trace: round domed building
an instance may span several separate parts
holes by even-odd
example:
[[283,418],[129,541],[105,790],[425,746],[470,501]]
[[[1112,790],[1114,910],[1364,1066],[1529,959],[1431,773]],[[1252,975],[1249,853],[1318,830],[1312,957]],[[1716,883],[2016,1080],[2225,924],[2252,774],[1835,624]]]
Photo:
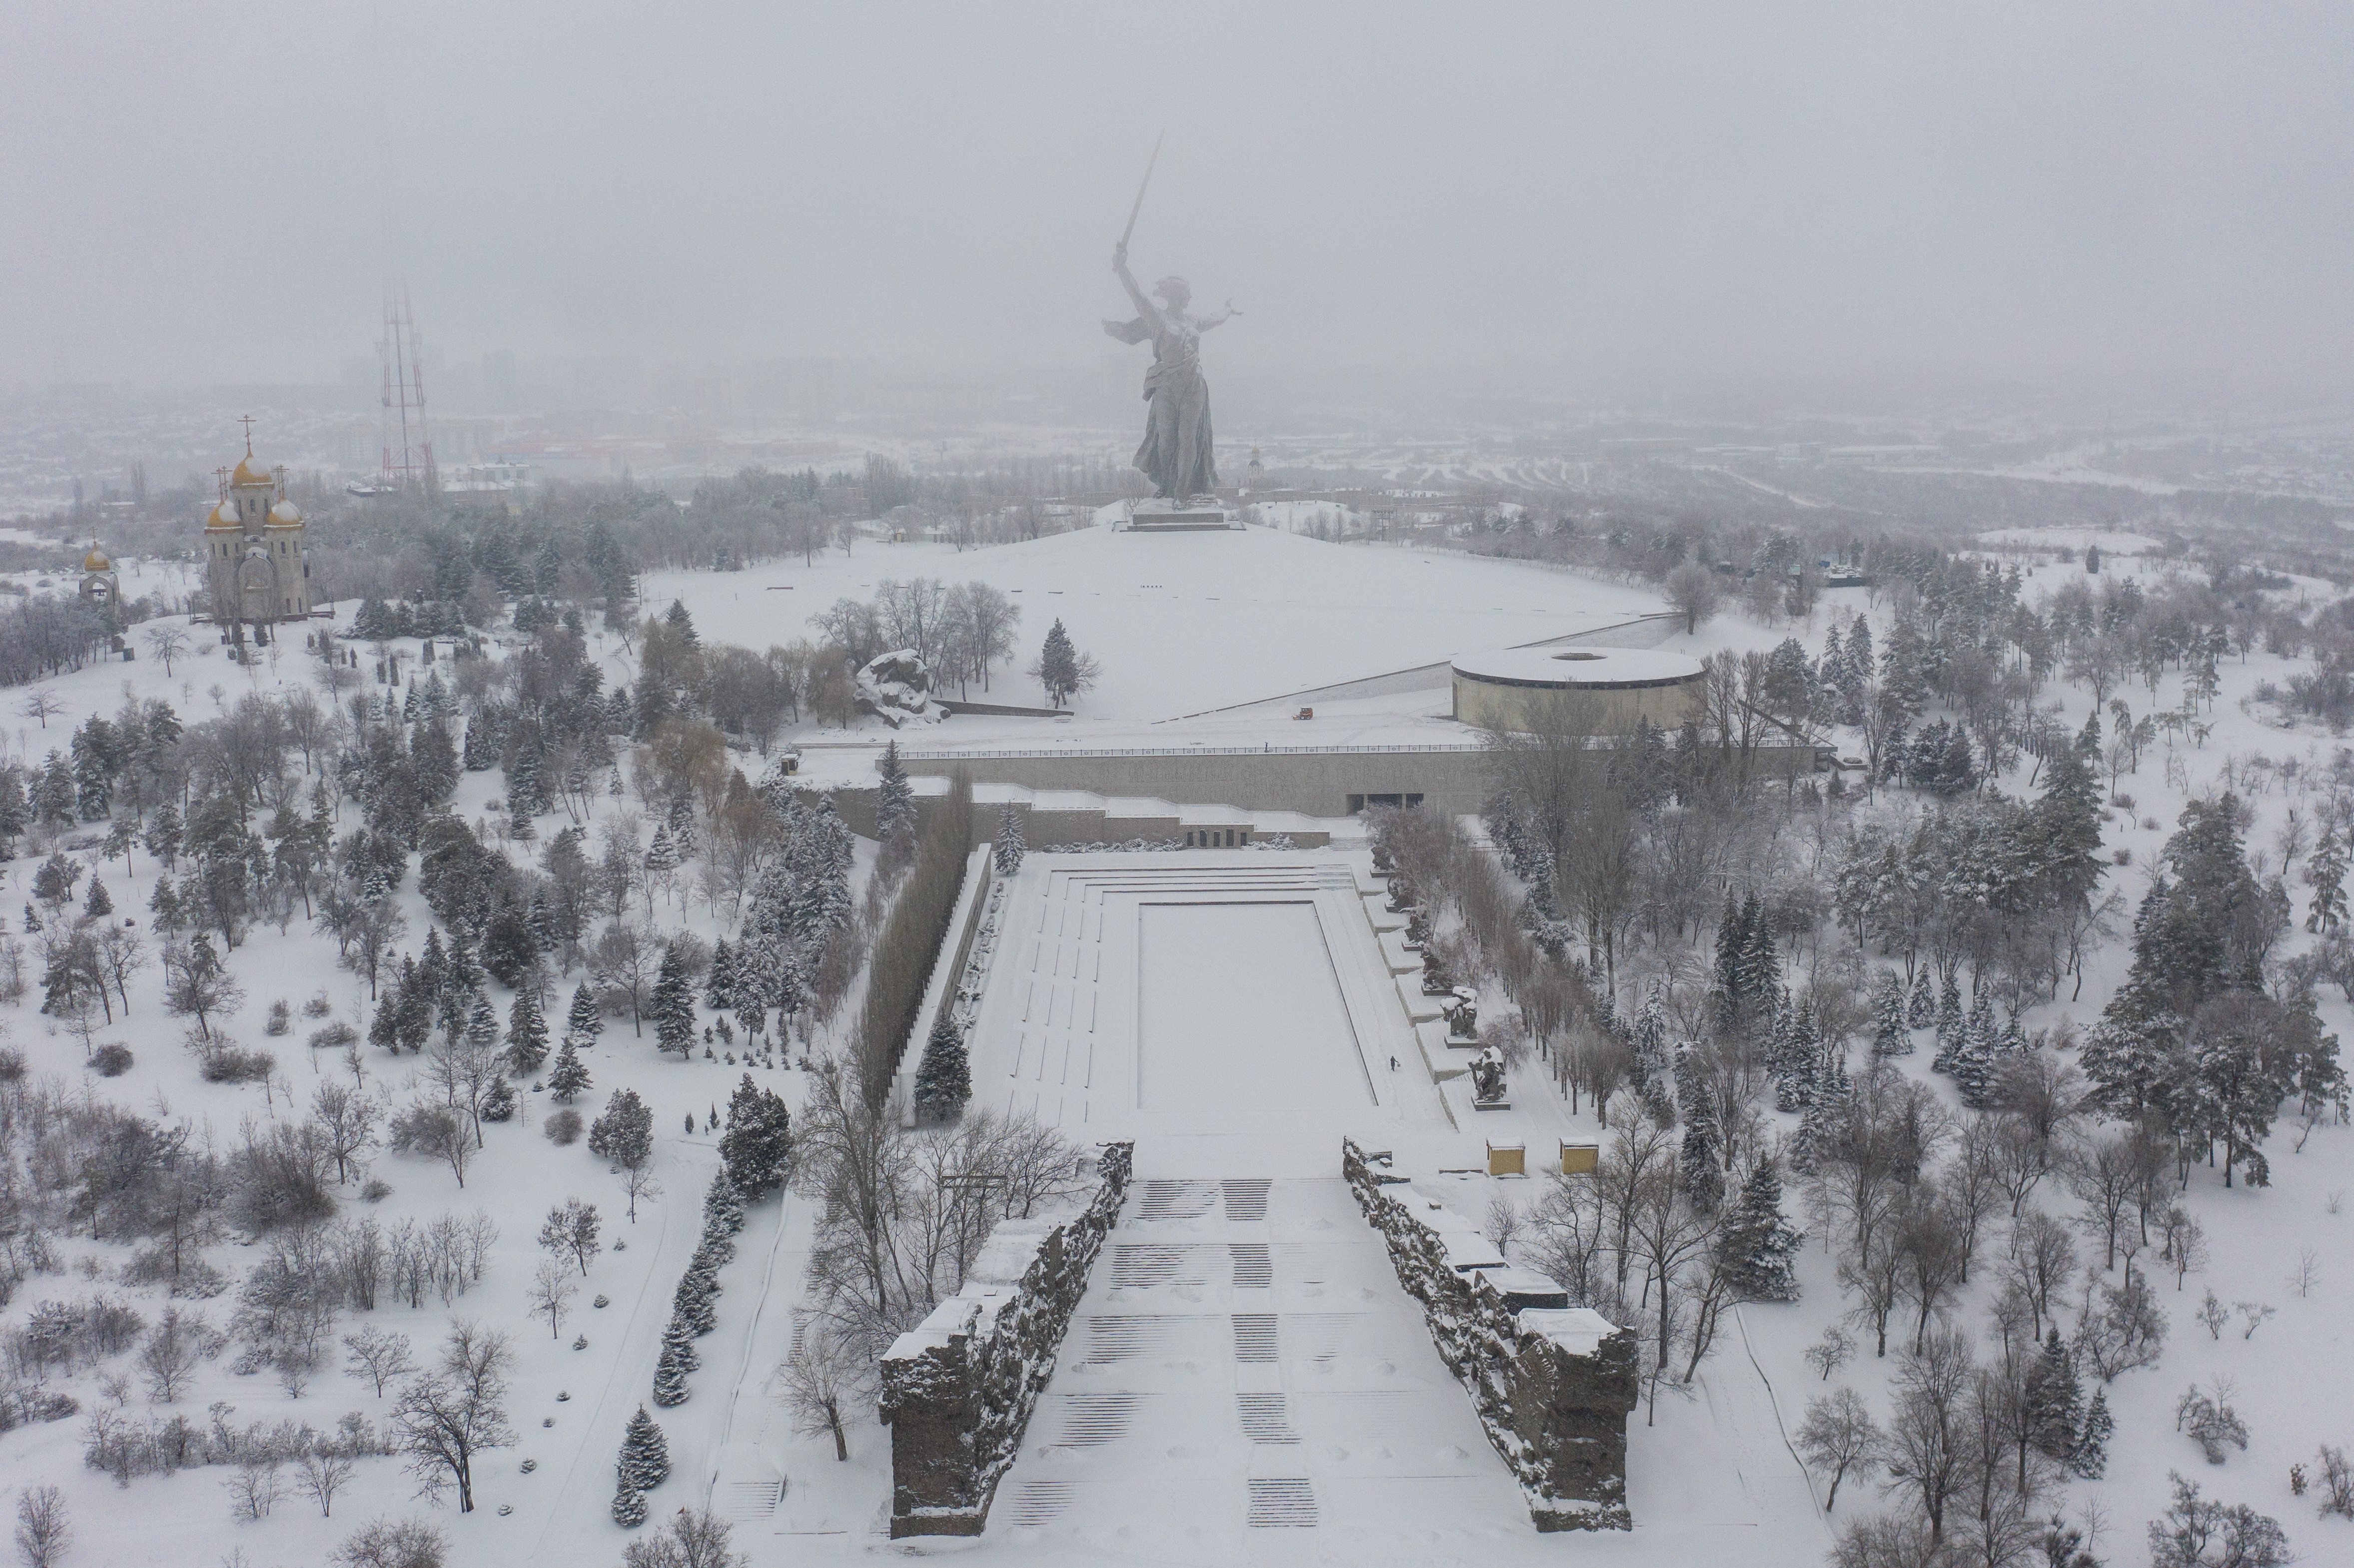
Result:
[[1459,655],[1452,661],[1453,718],[1466,725],[1486,729],[1572,735],[1617,735],[1633,732],[1644,718],[1661,730],[1673,730],[1702,713],[1705,673],[1700,662],[1681,654],[1652,650],[1537,646]]
[[304,516],[286,496],[284,469],[266,470],[252,457],[249,434],[248,452],[233,471],[221,471],[218,502],[206,519],[205,535],[208,580],[214,621],[222,628],[224,641],[242,643],[244,627],[253,626],[256,644],[270,641],[267,628],[282,621],[307,620],[311,613],[310,570],[304,550]]

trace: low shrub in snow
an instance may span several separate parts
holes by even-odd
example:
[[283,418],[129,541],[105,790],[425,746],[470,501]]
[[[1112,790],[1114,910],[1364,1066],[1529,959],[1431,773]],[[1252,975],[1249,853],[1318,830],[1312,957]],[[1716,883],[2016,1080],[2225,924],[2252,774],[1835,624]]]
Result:
[[93,1053],[88,1065],[102,1077],[119,1077],[130,1069],[135,1060],[133,1054],[128,1047],[120,1044],[111,1044],[98,1047]]

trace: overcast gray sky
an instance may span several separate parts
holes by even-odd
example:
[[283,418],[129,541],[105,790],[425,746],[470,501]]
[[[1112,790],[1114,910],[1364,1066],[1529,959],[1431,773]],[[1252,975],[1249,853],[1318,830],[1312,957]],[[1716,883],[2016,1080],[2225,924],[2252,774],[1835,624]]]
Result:
[[636,354],[656,364],[817,355],[907,355],[946,368],[1090,363],[1106,348],[1097,320],[1126,311],[1107,264],[1156,131],[1169,138],[1133,246],[1140,276],[1182,271],[1206,306],[1233,295],[1247,313],[1214,347],[1249,366],[1530,366],[1573,387],[1919,370],[1977,376],[2222,368],[2237,386],[2338,376],[2349,347],[2354,9],[2342,4],[1411,5],[779,5],[91,3],[31,0],[1,16],[2,381],[332,379],[344,355],[371,351],[387,273],[404,275],[436,353]]

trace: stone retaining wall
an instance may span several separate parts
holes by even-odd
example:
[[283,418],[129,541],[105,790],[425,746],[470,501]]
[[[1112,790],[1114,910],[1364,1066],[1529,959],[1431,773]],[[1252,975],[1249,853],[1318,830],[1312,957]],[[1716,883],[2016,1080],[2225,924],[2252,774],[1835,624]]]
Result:
[[1596,1320],[1597,1334],[1576,1319],[1595,1319],[1593,1313],[1515,1309],[1480,1272],[1458,1272],[1439,1235],[1384,1189],[1388,1185],[1353,1140],[1342,1139],[1342,1171],[1370,1224],[1382,1233],[1402,1287],[1423,1304],[1437,1350],[1468,1391],[1490,1440],[1514,1472],[1539,1531],[1632,1528],[1626,1499],[1626,1420],[1638,1404],[1638,1353],[1634,1331]]
[[1132,1165],[1132,1142],[1103,1145],[1098,1160],[1099,1189],[1083,1213],[1046,1229],[1042,1223],[1007,1222],[994,1231],[970,1283],[895,1343],[882,1361],[881,1416],[892,1429],[893,1495],[890,1536],[981,1534],[1000,1478],[1016,1457],[1037,1396],[1043,1391],[1104,1238],[1117,1224]]

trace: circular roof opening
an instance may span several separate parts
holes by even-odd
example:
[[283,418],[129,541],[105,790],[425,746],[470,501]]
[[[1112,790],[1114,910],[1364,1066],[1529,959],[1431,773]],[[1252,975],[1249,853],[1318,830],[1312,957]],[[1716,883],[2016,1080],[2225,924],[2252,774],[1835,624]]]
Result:
[[1603,654],[1587,652],[1568,652],[1551,655],[1553,659],[1561,661],[1576,661],[1580,662],[1597,661],[1603,658]]

